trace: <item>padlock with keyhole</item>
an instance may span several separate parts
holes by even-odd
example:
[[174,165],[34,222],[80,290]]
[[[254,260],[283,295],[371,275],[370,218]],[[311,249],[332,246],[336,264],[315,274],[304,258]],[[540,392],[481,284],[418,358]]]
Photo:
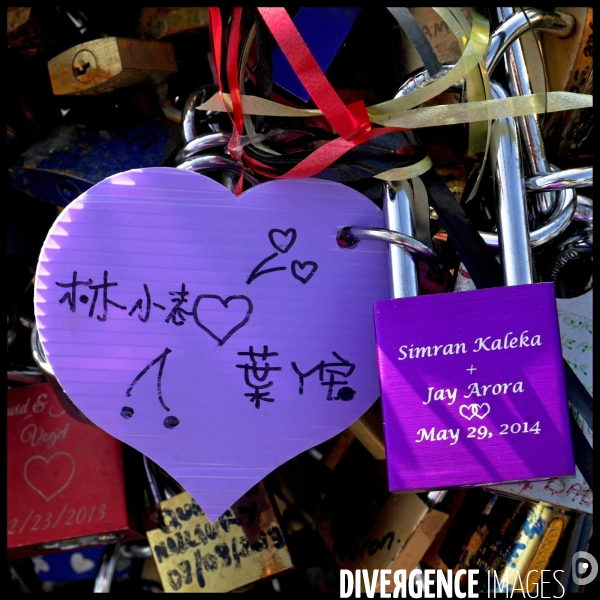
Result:
[[73,60],[73,72],[78,81],[85,83],[90,81],[95,77],[97,68],[97,62],[95,56],[88,50],[82,50],[76,54]]

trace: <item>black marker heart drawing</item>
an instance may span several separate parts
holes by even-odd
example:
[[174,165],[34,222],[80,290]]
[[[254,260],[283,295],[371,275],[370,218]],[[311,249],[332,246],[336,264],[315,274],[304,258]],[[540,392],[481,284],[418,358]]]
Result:
[[[271,229],[268,234],[270,242],[275,249],[282,253],[287,253],[294,244],[296,240],[297,234],[296,230],[294,228],[290,228],[285,231],[277,229]],[[276,242],[275,238],[276,233],[278,238],[283,237],[287,244],[283,246],[277,241]],[[287,238],[291,235],[290,241],[288,243]]]
[[[229,296],[224,300],[218,295],[205,294],[197,296],[193,309],[193,316],[196,324],[209,334],[211,337],[217,341],[219,346],[223,346],[233,334],[247,323],[253,311],[253,305],[251,301],[248,297],[243,295],[237,296]],[[211,302],[204,302],[204,309],[203,319],[201,319],[198,313],[199,304],[203,300],[215,300],[219,302],[221,306],[217,305],[218,308],[229,309],[229,302],[236,301],[244,302],[247,306],[247,310],[242,319],[237,321],[237,323],[231,328],[231,318],[240,315],[240,311],[232,311],[229,317],[230,323],[225,325],[219,322],[223,314],[215,318],[215,308],[209,309]],[[213,331],[218,328],[225,329],[226,333],[221,338]],[[208,319],[210,322],[211,328],[204,324]]]
[[[318,264],[312,261],[307,261],[303,263],[297,260],[294,260],[291,265],[292,275],[302,283],[305,284],[309,281],[316,272],[318,268]],[[297,271],[302,271],[309,266],[310,270],[307,275],[302,275]]]

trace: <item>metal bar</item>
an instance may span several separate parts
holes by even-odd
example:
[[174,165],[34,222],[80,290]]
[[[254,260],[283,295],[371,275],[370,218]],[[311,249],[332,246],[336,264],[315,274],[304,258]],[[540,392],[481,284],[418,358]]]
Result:
[[[533,275],[524,180],[522,169],[520,147],[517,127],[515,118],[498,119],[492,124],[491,145],[492,170],[494,177],[498,216],[499,244],[504,274],[505,286],[533,283]],[[509,95],[498,83],[492,82],[492,93],[495,98],[505,98]]]

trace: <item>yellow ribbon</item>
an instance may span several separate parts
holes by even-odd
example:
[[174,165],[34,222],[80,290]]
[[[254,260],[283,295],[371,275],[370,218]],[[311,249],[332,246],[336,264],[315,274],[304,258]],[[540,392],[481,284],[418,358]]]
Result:
[[377,122],[374,118],[381,119],[413,108],[435,97],[466,76],[471,70],[475,68],[487,50],[489,39],[489,22],[478,14],[477,20],[474,15],[474,25],[472,35],[461,57],[452,70],[442,77],[407,95],[366,108],[368,113],[372,117],[372,121]]
[[375,178],[388,181],[400,181],[417,177],[427,171],[433,166],[431,160],[428,156],[416,163],[407,167],[403,167],[391,169],[373,176]]
[[[493,99],[489,77],[484,59],[480,59],[478,73],[475,69],[466,76],[468,101],[472,102]],[[491,120],[486,122],[473,122],[469,124],[469,137],[467,154],[473,157],[482,152],[484,153],[482,165],[486,164],[491,138]],[[456,36],[460,45],[462,37],[470,35],[471,27],[459,8],[441,9],[433,8],[441,15],[448,9],[456,21],[456,35],[461,33],[461,37]],[[477,193],[485,170],[481,168],[467,201],[471,200]]]
[[[438,7],[434,9],[452,30],[464,50],[462,56],[451,71],[437,80],[404,96],[368,107],[367,111],[373,124],[410,129],[465,123],[477,124],[487,121],[484,126],[470,128],[469,149],[472,154],[485,150],[486,156],[489,145],[489,125],[491,120],[496,119],[593,107],[592,95],[564,92],[556,92],[498,99],[492,99],[484,58],[489,42],[489,22],[477,12],[473,12],[473,24],[471,28],[459,9],[447,9]],[[322,115],[321,110],[294,108],[254,96],[241,95],[243,115],[302,118]],[[433,98],[464,77],[467,81],[469,102],[465,104],[440,105],[420,108],[415,107]],[[402,180],[415,177],[427,171],[432,165],[431,160],[427,157],[415,165],[390,170],[373,177],[385,180]],[[219,92],[197,109],[207,111],[232,112],[231,95]],[[478,72],[474,69],[479,65]]]
[[[468,102],[488,100],[492,99],[491,88],[483,57],[478,63],[478,67],[469,72],[466,76],[466,96]],[[463,52],[472,29],[461,10],[457,8],[432,8],[443,18],[456,37]],[[479,153],[487,150],[491,129],[491,122],[474,122],[469,125],[469,132],[468,155],[474,157]],[[480,15],[474,12],[473,17],[474,27],[479,27]]]
[[[413,129],[421,127],[438,126],[528,115],[544,112],[545,93],[475,102],[464,104],[441,105],[404,111],[400,114],[387,114],[371,118],[372,122],[380,125]],[[245,114],[284,117],[305,117],[322,115],[319,109],[301,109],[290,107],[257,97],[243,95],[242,100],[243,110]],[[593,95],[567,92],[549,92],[547,95],[549,112],[593,107]],[[226,112],[225,102],[231,107],[230,95],[218,92],[198,109]]]

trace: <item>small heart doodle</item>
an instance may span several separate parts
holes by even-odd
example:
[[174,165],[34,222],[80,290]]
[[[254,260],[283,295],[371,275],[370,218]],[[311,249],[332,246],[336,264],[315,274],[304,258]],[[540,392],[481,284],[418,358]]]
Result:
[[[316,272],[318,268],[317,263],[312,261],[307,261],[303,263],[297,260],[293,260],[291,267],[293,277],[305,284],[311,279]],[[309,272],[305,275],[300,273],[309,266]]]
[[[273,247],[277,250],[282,253],[287,253],[291,248],[294,244],[296,240],[297,234],[296,230],[294,228],[290,228],[285,231],[278,229],[271,229],[268,234],[269,239]],[[278,239],[282,237],[287,239],[289,235],[292,238],[284,245],[282,245],[275,239],[276,235]]]

